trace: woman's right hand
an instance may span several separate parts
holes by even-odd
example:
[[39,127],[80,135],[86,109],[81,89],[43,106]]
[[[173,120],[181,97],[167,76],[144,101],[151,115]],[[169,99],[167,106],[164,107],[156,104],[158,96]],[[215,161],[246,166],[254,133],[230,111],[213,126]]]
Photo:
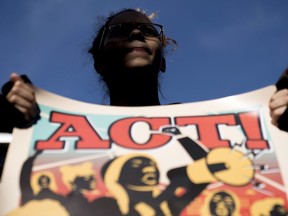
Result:
[[9,92],[6,96],[6,99],[17,109],[22,113],[23,113],[26,121],[32,121],[37,114],[38,116],[38,111],[36,101],[34,90],[34,87],[29,83],[25,83],[23,79],[17,74],[13,72],[10,76],[10,82],[11,80],[13,82],[13,86]]

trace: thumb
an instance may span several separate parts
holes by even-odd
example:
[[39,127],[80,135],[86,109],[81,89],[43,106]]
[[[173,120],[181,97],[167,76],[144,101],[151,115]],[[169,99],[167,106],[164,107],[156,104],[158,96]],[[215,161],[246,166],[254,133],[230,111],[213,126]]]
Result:
[[10,82],[11,80],[14,84],[16,81],[22,81],[24,80],[20,77],[21,76],[16,73],[12,73],[10,76]]

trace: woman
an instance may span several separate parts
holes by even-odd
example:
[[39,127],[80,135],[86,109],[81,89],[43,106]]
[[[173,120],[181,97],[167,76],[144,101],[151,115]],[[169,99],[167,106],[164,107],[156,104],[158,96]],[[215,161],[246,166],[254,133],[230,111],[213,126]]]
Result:
[[128,9],[120,12],[108,18],[107,22],[100,29],[89,52],[91,53],[94,59],[94,67],[107,85],[110,96],[110,104],[117,106],[137,106],[160,105],[158,94],[158,76],[160,71],[165,72],[166,67],[163,53],[163,49],[167,43],[168,39],[163,35],[162,26],[151,22],[147,16],[137,11]]
[[[165,59],[163,53],[164,48],[171,40],[163,35],[162,26],[157,24],[153,24],[147,16],[140,12],[131,9],[127,9],[109,17],[104,25],[100,29],[89,52],[92,54],[94,61],[94,67],[107,85],[110,97],[110,104],[116,106],[141,106],[160,105],[158,93],[158,78],[159,72],[165,72],[166,68]],[[35,122],[35,116],[37,116],[37,105],[35,99],[33,88],[29,83],[25,83],[23,79],[16,74],[11,74],[10,80],[14,83],[13,87],[2,101],[9,102],[4,106],[1,101],[0,116],[1,119],[6,119],[11,113],[6,114],[3,108],[8,104],[12,105],[24,115],[24,120],[29,127],[28,123]],[[288,90],[284,89],[275,93],[271,99],[269,106],[273,124],[277,125],[279,117],[283,114],[287,107],[288,103]],[[5,129],[5,123],[1,122],[0,130]],[[12,131],[12,128],[19,125],[15,124],[7,129]]]

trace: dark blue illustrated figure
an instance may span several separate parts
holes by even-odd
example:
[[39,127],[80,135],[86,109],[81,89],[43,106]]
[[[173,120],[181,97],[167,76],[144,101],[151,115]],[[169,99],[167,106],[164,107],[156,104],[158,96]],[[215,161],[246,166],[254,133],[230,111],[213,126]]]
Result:
[[20,178],[21,198],[22,196],[21,206],[33,200],[39,200],[50,199],[55,200],[61,203],[61,205],[65,207],[69,213],[70,216],[91,216],[96,214],[101,216],[114,215],[121,215],[116,201],[112,198],[105,197],[97,199],[91,202],[89,202],[83,193],[83,190],[91,190],[95,189],[95,180],[94,176],[90,176],[86,177],[80,176],[76,177],[72,183],[71,181],[72,188],[71,192],[67,196],[63,196],[56,193],[49,189],[49,185],[50,181],[49,177],[45,175],[41,175],[38,180],[38,183],[40,187],[40,190],[38,194],[34,195],[30,180],[31,178],[33,164],[38,155],[43,151],[37,151],[36,153],[27,159],[24,163],[22,167]]

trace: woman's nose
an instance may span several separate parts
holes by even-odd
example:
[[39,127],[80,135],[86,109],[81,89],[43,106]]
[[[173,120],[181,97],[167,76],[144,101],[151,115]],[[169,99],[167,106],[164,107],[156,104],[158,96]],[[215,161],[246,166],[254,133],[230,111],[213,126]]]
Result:
[[136,40],[145,41],[145,38],[143,34],[139,29],[135,28],[134,28],[129,35],[128,40]]

